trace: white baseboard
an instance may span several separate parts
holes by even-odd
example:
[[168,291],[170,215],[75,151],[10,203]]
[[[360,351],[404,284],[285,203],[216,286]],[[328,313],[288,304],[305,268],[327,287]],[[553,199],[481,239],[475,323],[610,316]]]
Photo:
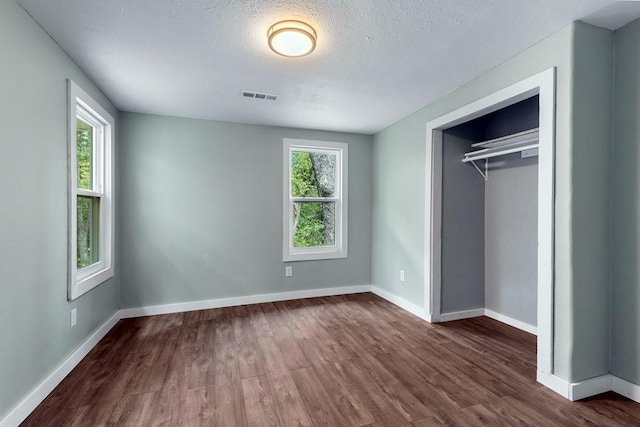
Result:
[[580,400],[610,391],[617,393],[634,401],[640,403],[640,385],[629,382],[614,375],[608,374],[578,382],[571,383],[554,375],[548,375],[538,371],[537,381],[564,397],[572,401]]
[[537,371],[537,381],[553,391],[567,399],[569,399],[570,392],[569,390],[570,386],[569,382],[555,375]]
[[117,312],[102,325],[88,338],[82,343],[78,349],[74,352],[32,391],[0,421],[0,427],[13,427],[17,426],[25,420],[31,413],[80,362],[96,345],[116,324],[120,318],[119,312]]
[[371,292],[392,303],[417,316],[431,323],[432,321],[431,315],[422,308],[403,299],[392,294],[387,291],[375,286],[371,286]]
[[480,308],[478,309],[468,310],[448,313],[444,313],[439,316],[439,321],[444,322],[465,319],[476,317],[485,316],[485,308]]
[[239,297],[226,298],[180,303],[172,304],[120,309],[120,315],[122,319],[154,315],[175,313],[216,308],[253,304],[309,298],[370,292],[372,287],[369,285],[358,285],[356,286],[338,287],[267,294]]
[[610,391],[612,390],[612,375],[607,374],[601,376],[570,384],[568,399],[572,401],[576,401]]
[[616,376],[612,376],[612,391],[613,391],[619,394],[637,402],[640,403],[640,385],[634,384]]
[[485,308],[475,309],[441,314],[433,321],[440,322],[445,322],[484,316],[488,317],[506,324],[534,335],[537,335],[537,327],[507,316]]
[[484,315],[488,317],[496,320],[516,328],[537,336],[537,327],[526,323],[521,321],[499,313],[485,308]]

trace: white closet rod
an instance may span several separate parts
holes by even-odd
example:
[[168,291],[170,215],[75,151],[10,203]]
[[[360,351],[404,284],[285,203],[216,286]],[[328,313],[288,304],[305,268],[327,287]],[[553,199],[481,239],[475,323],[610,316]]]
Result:
[[462,161],[466,163],[476,160],[486,159],[498,156],[519,152],[530,149],[537,148],[539,145],[536,138],[535,143],[525,144],[521,144],[515,147],[507,147],[503,149],[493,151],[489,149],[475,151],[475,152],[466,153]]
[[[470,162],[483,177],[487,182],[488,178],[488,159],[499,156],[520,152],[527,150],[537,149],[539,145],[539,128],[529,130],[490,140],[472,144],[471,147],[475,147],[480,148],[475,151],[465,153],[462,162],[466,163]],[[485,159],[484,173],[476,164],[475,161]]]

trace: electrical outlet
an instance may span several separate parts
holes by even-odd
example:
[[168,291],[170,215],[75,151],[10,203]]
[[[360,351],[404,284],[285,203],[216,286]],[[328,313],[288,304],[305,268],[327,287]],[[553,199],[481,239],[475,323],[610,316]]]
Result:
[[404,270],[400,270],[400,281],[403,282],[405,281],[405,272]]
[[288,277],[292,277],[293,273],[292,268],[292,266],[286,266],[285,269],[285,276]]
[[71,310],[70,315],[70,326],[73,327],[76,325],[77,321],[77,308],[75,308]]

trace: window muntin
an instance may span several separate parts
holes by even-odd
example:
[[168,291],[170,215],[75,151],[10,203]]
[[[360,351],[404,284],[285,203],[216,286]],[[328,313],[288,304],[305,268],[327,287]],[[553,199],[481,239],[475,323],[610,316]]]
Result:
[[70,156],[69,243],[69,299],[75,299],[109,278],[113,276],[113,245],[112,150],[115,123],[111,116],[85,92],[74,83],[69,80],[69,148]]
[[288,261],[339,258],[347,257],[346,220],[347,205],[346,200],[346,176],[347,144],[339,143],[284,139],[285,179],[285,206],[283,260]]

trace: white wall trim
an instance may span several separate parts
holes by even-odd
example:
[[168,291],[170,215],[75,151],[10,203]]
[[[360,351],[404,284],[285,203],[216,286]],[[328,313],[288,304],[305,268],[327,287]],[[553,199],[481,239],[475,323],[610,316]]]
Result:
[[445,313],[440,314],[436,319],[434,315],[430,316],[437,322],[445,322],[484,316],[491,318],[500,322],[534,335],[537,335],[537,328],[534,326],[513,318],[485,308],[480,308],[478,309],[466,310],[457,312]]
[[484,315],[488,317],[506,324],[529,333],[537,336],[537,327],[524,322],[486,308],[484,309]]
[[401,298],[387,291],[375,286],[371,286],[371,292],[390,302],[411,313],[422,319],[432,323],[432,319],[430,314],[420,307]]
[[371,285],[357,285],[355,286],[338,287],[265,294],[239,297],[215,299],[172,304],[120,309],[120,315],[122,319],[154,315],[175,313],[216,308],[281,301],[308,298],[371,292]]
[[478,309],[467,310],[456,312],[444,313],[440,314],[439,319],[440,322],[446,322],[451,321],[471,318],[483,316],[485,315],[485,308],[480,308]]
[[537,381],[564,397],[572,401],[576,401],[597,395],[605,392],[612,391],[620,395],[628,398],[636,402],[640,403],[640,385],[629,382],[614,375],[608,374],[578,382],[571,383],[554,375],[548,375],[538,370],[537,375]]
[[17,426],[25,420],[31,413],[82,360],[96,345],[117,323],[120,319],[120,312],[117,312],[110,318],[82,343],[79,348],[75,351],[65,360],[47,377],[37,386],[0,421],[0,427],[12,427]]
[[427,313],[425,310],[416,305],[396,296],[385,290],[372,285],[371,292],[423,319],[431,323],[438,322],[445,322],[470,318],[484,316],[488,317],[529,333],[535,335],[537,334],[537,328],[534,326],[513,318],[485,308],[474,309],[457,312],[447,313],[440,314],[437,318],[432,314]]
[[600,394],[612,390],[612,380],[613,376],[609,374],[604,375],[582,381],[575,383],[571,383],[569,387],[569,391],[568,400],[575,401]]
[[545,372],[538,369],[537,372],[537,381],[553,391],[567,399],[569,399],[570,391],[569,393],[570,383],[563,379],[552,374],[548,374]]
[[640,403],[640,385],[634,384],[616,376],[612,376],[612,385],[611,390],[619,394],[637,402]]

